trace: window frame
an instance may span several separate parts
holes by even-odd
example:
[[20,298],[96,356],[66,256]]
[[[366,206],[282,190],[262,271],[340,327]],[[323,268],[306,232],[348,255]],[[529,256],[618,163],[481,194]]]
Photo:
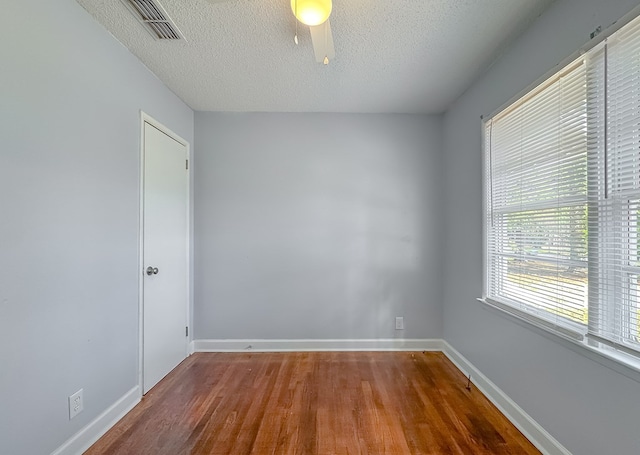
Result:
[[[630,378],[640,382],[640,353],[600,338],[588,333],[588,325],[574,324],[567,319],[561,326],[543,315],[528,311],[524,311],[512,306],[487,297],[489,281],[488,226],[488,219],[491,215],[488,208],[489,194],[487,186],[491,184],[487,162],[490,158],[486,140],[486,123],[505,112],[516,103],[538,90],[542,90],[545,83],[568,68],[588,52],[605,41],[616,32],[640,16],[640,5],[592,39],[583,47],[572,54],[487,116],[481,116],[481,134],[483,185],[482,197],[483,209],[482,241],[483,255],[483,282],[482,297],[477,300],[483,303],[484,308],[510,319],[517,323],[559,343],[580,354],[621,373]],[[587,309],[590,314],[592,305],[590,301]],[[589,271],[589,283],[591,279],[591,271]],[[589,238],[588,243],[593,241]]]

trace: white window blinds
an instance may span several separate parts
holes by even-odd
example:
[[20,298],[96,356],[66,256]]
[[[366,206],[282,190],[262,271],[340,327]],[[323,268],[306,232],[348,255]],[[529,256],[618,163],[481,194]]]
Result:
[[635,22],[618,31],[599,48],[590,52],[589,89],[593,95],[589,102],[589,149],[592,170],[589,176],[589,194],[590,206],[589,231],[592,239],[593,263],[590,276],[592,293],[589,315],[589,333],[593,338],[624,349],[640,349],[639,303],[640,299],[640,251],[638,247],[640,204],[640,25]]
[[586,324],[587,317],[587,160],[585,68],[581,61],[549,80],[531,94],[487,122],[485,136],[488,154],[487,235],[488,297],[557,323],[559,318]]
[[640,19],[636,19],[529,93],[485,122],[486,242],[486,299],[490,302],[576,338],[586,334],[591,339],[631,353],[640,353]]

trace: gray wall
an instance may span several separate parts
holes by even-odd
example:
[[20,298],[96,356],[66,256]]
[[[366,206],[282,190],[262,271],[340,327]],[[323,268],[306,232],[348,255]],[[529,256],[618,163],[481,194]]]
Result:
[[[441,117],[402,115],[288,114],[230,114],[196,113],[195,228],[195,339],[337,339],[441,337],[441,191]],[[402,332],[395,331],[395,316],[404,316],[406,329]]]
[[472,362],[547,430],[576,455],[635,454],[640,451],[640,433],[638,429],[638,406],[640,394],[640,384],[573,351],[550,336],[517,323],[512,319],[492,311],[475,300],[482,292],[482,178],[481,115],[489,114],[586,43],[590,33],[599,25],[606,27],[627,13],[638,4],[637,0],[558,0],[504,53],[502,58],[449,109],[444,118],[445,226],[444,338]]
[[[146,68],[99,25],[74,0],[4,1],[0,22],[0,211],[0,454],[48,455],[137,384],[138,358],[138,249],[139,109],[143,109],[191,142],[193,138],[193,112],[157,80]],[[69,422],[67,396],[84,387],[84,412]]]

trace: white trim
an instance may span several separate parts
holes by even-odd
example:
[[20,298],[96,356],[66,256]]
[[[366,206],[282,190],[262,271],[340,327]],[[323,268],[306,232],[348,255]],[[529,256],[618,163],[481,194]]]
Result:
[[134,407],[141,401],[141,387],[135,386],[91,422],[74,435],[58,448],[53,451],[51,455],[78,455],[83,453],[111,428]]
[[192,275],[191,270],[192,258],[191,237],[192,229],[191,220],[192,216],[191,197],[191,176],[193,171],[191,151],[189,142],[140,109],[140,147],[139,154],[140,158],[139,181],[139,210],[138,261],[138,326],[139,330],[138,339],[138,383],[140,390],[144,390],[143,374],[144,364],[143,356],[144,352],[144,335],[143,331],[144,323],[144,271],[145,267],[144,260],[144,157],[145,145],[144,141],[145,123],[149,124],[184,146],[189,164],[187,175],[187,216],[186,225],[187,259],[186,269],[187,273],[187,289],[185,315],[185,322],[189,328],[189,336],[185,338],[185,358],[192,354],[190,340],[192,336],[190,311],[191,303],[191,281]]
[[[598,335],[589,333],[585,336],[595,343],[595,345],[603,345],[615,350],[621,351],[621,353],[629,355],[636,359],[640,356],[640,352],[636,347],[632,348],[624,344],[618,342],[612,341]],[[638,362],[635,363],[638,364]]]
[[138,235],[138,272],[137,276],[138,282],[138,368],[137,375],[138,385],[141,391],[143,386],[143,329],[144,325],[143,320],[143,313],[144,291],[143,283],[144,257],[143,251],[144,239],[144,142],[144,128],[146,115],[141,109],[140,114],[139,158],[139,174],[138,187],[139,201],[138,226],[139,230]]
[[265,339],[245,339],[241,340],[209,339],[193,340],[193,352],[240,352],[244,351],[261,352],[325,351],[441,351],[443,347],[443,341],[439,339],[275,339],[271,340]]
[[489,197],[488,199],[489,190],[488,186],[490,183],[487,174],[487,166],[490,162],[488,155],[487,157],[486,138],[486,125],[488,121],[481,117],[481,121],[482,169],[482,212],[483,216],[482,223],[482,262],[483,266],[482,268],[483,276],[482,295],[486,297],[487,293],[489,280],[488,270],[489,264],[488,257],[488,241],[487,237],[488,233],[488,209]]
[[447,342],[442,340],[443,352],[456,367],[466,376],[471,375],[471,381],[502,413],[530,442],[544,454],[549,455],[570,455],[572,454],[499,388]]

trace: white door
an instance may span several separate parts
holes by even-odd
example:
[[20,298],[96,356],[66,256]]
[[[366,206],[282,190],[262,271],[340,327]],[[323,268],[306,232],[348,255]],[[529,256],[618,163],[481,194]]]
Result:
[[188,266],[188,172],[186,164],[188,153],[187,146],[145,121],[143,131],[143,238],[142,242],[143,270],[143,301],[142,305],[143,333],[143,394],[149,390],[187,356]]

